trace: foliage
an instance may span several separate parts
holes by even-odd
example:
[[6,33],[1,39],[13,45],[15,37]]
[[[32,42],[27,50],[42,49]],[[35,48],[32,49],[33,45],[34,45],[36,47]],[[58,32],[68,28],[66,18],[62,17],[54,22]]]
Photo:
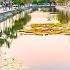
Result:
[[49,0],[33,0],[33,4],[40,4],[49,2]]
[[15,33],[17,30],[23,29],[23,26],[27,24],[27,23],[31,18],[31,16],[30,16],[26,13],[24,17],[18,20],[15,20],[14,25],[13,27],[12,25],[12,32],[14,29]]
[[14,3],[19,5],[24,4],[32,3],[32,0],[12,0]]
[[10,41],[8,39],[12,40],[13,39],[17,38],[17,30],[23,29],[23,26],[27,24],[27,23],[31,18],[31,16],[26,13],[25,12],[25,16],[24,17],[19,19],[20,20],[16,20],[15,19],[14,24],[11,29],[10,27],[9,27],[5,29],[3,33],[4,33],[5,37],[6,38],[1,37],[3,38],[0,38],[0,47],[4,44],[6,43],[9,49],[10,45]]
[[6,40],[8,39],[3,38],[0,38],[0,47],[2,47],[2,45],[6,43],[6,44],[8,47],[9,49],[10,46],[10,42]]
[[54,1],[58,3],[62,3],[66,0],[56,0]]
[[46,3],[50,1],[48,0],[11,0],[16,4],[21,4],[19,5],[24,4],[32,4],[30,3],[37,4]]
[[11,38],[16,38],[17,36],[16,32],[13,30],[11,29],[13,28],[6,28],[4,32],[7,38],[13,39]]
[[21,3],[21,0],[11,0],[14,2],[12,3],[19,4]]
[[66,15],[62,12],[58,12],[58,13],[57,17],[61,24],[62,23],[67,23],[69,19],[68,18],[67,12]]
[[5,40],[5,39],[0,38],[0,47],[4,44]]

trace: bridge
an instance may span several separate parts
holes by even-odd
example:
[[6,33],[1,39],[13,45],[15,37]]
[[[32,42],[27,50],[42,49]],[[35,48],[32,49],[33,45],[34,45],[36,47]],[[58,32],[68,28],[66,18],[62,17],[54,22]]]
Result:
[[56,5],[50,4],[52,5],[48,4],[49,5],[46,4],[44,5],[34,5],[26,6],[24,7],[28,9],[33,8],[31,9],[38,8],[50,8],[48,7],[52,8],[55,8]]

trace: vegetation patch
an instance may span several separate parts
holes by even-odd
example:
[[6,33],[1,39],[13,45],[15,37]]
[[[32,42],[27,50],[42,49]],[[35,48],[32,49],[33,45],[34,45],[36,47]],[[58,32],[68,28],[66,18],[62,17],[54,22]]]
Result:
[[70,35],[70,30],[69,26],[61,23],[55,23],[57,24],[50,23],[52,24],[32,24],[32,25],[31,29],[24,29],[24,32],[27,33],[42,34],[48,35],[61,34]]
[[4,38],[3,35],[1,35],[0,42],[0,47],[5,43],[7,43],[7,46],[10,47],[10,41],[9,43],[10,40],[13,41],[11,40],[17,38],[17,34],[18,30],[23,29],[23,26],[27,24],[27,23],[31,18],[31,16],[26,13],[25,12],[25,16],[24,17],[19,19],[20,20],[16,20],[15,19],[14,24],[11,29],[10,27],[9,27],[4,30],[2,34],[3,34],[4,34]]

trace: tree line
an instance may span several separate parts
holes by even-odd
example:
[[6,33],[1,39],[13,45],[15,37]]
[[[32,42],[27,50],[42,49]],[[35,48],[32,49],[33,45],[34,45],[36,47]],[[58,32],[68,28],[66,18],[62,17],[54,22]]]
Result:
[[52,1],[58,4],[59,3],[67,3],[69,1],[70,1],[70,0],[16,0],[12,0],[14,4],[18,4],[20,5],[24,4],[22,5],[27,4],[38,4],[47,3]]
[[51,0],[11,0],[14,2],[12,3],[19,4],[34,4],[45,3],[49,2]]

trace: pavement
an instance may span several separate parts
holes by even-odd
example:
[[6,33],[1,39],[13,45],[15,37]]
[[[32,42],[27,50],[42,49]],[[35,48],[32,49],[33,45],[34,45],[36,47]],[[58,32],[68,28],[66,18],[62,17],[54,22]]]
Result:
[[8,7],[6,8],[0,8],[0,13],[3,13],[14,10],[16,9],[13,7],[9,9]]
[[11,14],[16,12],[16,9],[14,7],[12,8],[9,9],[9,8],[4,9],[6,8],[0,8],[0,22],[5,21],[3,20],[7,19],[8,16],[13,15]]

